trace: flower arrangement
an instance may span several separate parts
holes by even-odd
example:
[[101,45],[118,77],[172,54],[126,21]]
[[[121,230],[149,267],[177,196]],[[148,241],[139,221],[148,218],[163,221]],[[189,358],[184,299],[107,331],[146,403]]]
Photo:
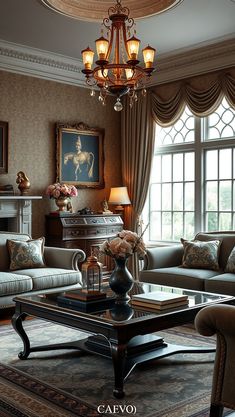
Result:
[[142,236],[138,236],[138,234],[134,232],[128,230],[124,230],[119,232],[116,237],[111,240],[108,240],[103,243],[100,248],[100,252],[114,258],[127,258],[135,253],[137,253],[140,259],[144,257],[145,253],[145,245],[142,239]]
[[46,190],[46,195],[47,195],[51,198],[57,199],[61,197],[68,198],[70,198],[74,196],[77,196],[77,190],[75,186],[71,185],[64,184],[58,183],[54,183],[56,184],[49,185]]

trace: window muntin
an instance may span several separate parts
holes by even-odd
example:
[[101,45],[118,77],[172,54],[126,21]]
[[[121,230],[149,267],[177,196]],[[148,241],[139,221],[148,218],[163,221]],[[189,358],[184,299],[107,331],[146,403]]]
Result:
[[149,240],[176,240],[194,230],[194,201],[195,185],[194,168],[189,173],[189,164],[191,164],[191,169],[194,165],[194,152],[183,152],[177,153],[169,152],[163,155],[155,155],[152,173],[152,182],[150,186],[149,199],[150,230],[149,235]]
[[214,150],[207,150],[204,152],[205,170],[205,226],[207,231],[220,230],[230,230],[233,228],[234,220],[235,203],[234,199],[235,177],[235,167],[234,165],[235,151],[234,147],[228,147],[220,149]]
[[214,113],[208,116],[205,120],[205,124],[206,128],[205,130],[206,134],[205,136],[205,140],[212,140],[228,138],[235,138],[235,111],[229,105],[226,99],[224,98],[221,104]]
[[187,107],[186,107],[180,119],[173,125],[169,127],[162,127],[156,124],[156,137],[155,142],[157,147],[163,145],[165,146],[170,145],[183,143],[190,142],[195,142],[195,120],[193,115]]
[[196,118],[187,107],[180,120],[173,125],[167,128],[156,126],[155,152],[151,177],[149,196],[143,214],[144,223],[150,222],[145,238],[150,241],[179,241],[180,237],[192,238],[198,230],[234,230],[235,223],[235,111],[230,108],[225,98],[214,113],[206,118]]

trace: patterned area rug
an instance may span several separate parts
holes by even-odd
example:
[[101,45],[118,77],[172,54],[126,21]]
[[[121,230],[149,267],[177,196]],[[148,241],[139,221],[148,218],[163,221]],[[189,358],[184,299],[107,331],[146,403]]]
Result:
[[[57,351],[33,353],[24,361],[18,359],[18,354],[22,347],[22,341],[10,326],[0,326],[0,356],[2,365],[0,367],[0,417],[16,416],[39,417],[59,417],[80,416],[96,417],[104,415],[129,416],[132,409],[137,417],[207,417],[209,408],[214,354],[180,354],[139,366],[134,370],[125,383],[126,396],[124,400],[117,400],[112,396],[113,380],[111,361],[98,356],[83,354],[77,351]],[[84,334],[68,328],[38,320],[33,320],[23,323],[32,345],[36,345],[69,341],[84,337]],[[197,334],[191,326],[183,326],[160,332],[165,341],[192,346],[211,346],[215,343],[214,339],[205,338]],[[124,406],[130,406],[123,412]],[[18,414],[13,413],[18,409]],[[115,405],[120,407],[115,409]]]

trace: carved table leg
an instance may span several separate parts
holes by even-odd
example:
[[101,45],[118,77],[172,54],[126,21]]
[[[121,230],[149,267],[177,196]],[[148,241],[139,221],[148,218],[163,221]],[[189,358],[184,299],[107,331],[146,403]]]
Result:
[[113,366],[114,369],[115,387],[113,391],[113,395],[117,398],[123,398],[125,395],[123,388],[124,382],[124,371],[125,367],[126,351],[126,345],[118,345],[115,343],[111,342],[111,350]]
[[12,318],[12,323],[13,327],[17,333],[18,333],[21,338],[23,342],[24,348],[18,355],[19,358],[23,360],[23,359],[27,359],[28,356],[30,352],[30,343],[27,335],[22,325],[22,321],[24,320],[27,315],[24,313],[21,314],[15,313]]

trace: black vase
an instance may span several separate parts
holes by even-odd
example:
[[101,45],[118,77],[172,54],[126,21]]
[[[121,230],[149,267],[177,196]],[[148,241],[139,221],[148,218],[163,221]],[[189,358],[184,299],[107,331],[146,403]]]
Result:
[[133,278],[131,274],[127,268],[127,258],[114,258],[115,264],[115,268],[112,273],[109,279],[109,283],[110,287],[112,290],[116,295],[116,303],[126,303],[130,298],[127,293],[132,287],[134,282]]

